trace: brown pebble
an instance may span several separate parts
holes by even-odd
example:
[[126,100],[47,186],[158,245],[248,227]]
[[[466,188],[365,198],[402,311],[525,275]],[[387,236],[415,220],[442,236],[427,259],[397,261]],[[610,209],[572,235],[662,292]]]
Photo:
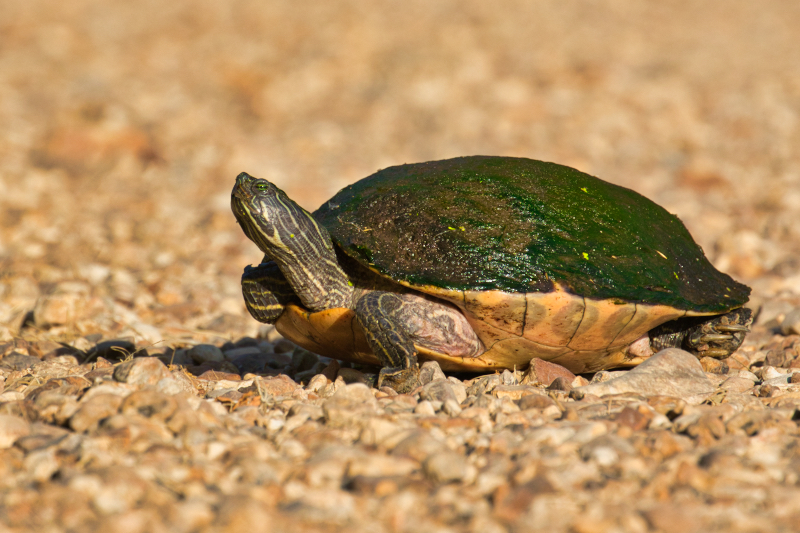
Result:
[[158,359],[154,357],[144,357],[135,359],[122,363],[116,367],[113,376],[116,381],[127,383],[134,385],[154,385],[163,378],[169,376],[169,372],[166,366]]
[[702,367],[705,372],[717,374],[726,374],[729,370],[728,364],[724,361],[715,358],[709,357],[701,357],[700,362]]
[[75,431],[81,433],[90,431],[96,429],[102,420],[117,413],[123,401],[123,397],[115,394],[96,394],[86,401],[80,403],[78,409],[69,420],[69,426]]
[[558,376],[553,380],[547,388],[547,390],[570,392],[572,389],[572,382],[574,378],[570,379],[562,376]]
[[653,417],[653,413],[646,407],[641,405],[636,408],[633,408],[629,406],[626,407],[617,415],[615,420],[620,424],[630,427],[632,430],[636,431],[644,429],[648,426]]
[[751,389],[755,386],[755,382],[753,380],[737,376],[733,376],[728,378],[720,384],[720,389],[736,392],[745,392]]
[[538,394],[540,390],[530,385],[499,385],[492,390],[492,395],[498,398],[508,398],[512,400],[518,400],[528,395],[534,394]]
[[679,398],[668,396],[651,396],[647,398],[647,402],[657,413],[665,415],[670,418],[674,418],[682,414],[686,406],[686,402]]
[[37,300],[33,311],[34,321],[37,327],[46,328],[55,325],[68,324],[81,318],[85,315],[88,304],[88,297],[86,294],[74,293],[62,293],[42,297]]
[[346,384],[355,383],[361,383],[370,384],[369,378],[363,373],[358,370],[351,368],[341,368],[338,373],[338,376],[342,378]]
[[239,381],[243,378],[238,374],[213,370],[207,370],[197,377],[197,379],[215,381],[224,380],[235,381]]
[[519,399],[518,404],[521,410],[534,409],[543,409],[555,405],[554,400],[543,394],[530,394]]
[[330,381],[333,382],[337,379],[338,374],[340,370],[340,363],[336,360],[332,360],[321,373],[323,375]]
[[780,325],[781,333],[784,335],[800,335],[800,307],[798,307],[786,314]]
[[731,355],[731,356],[724,360],[730,369],[735,370],[745,370],[749,368],[752,362],[748,355],[741,351],[737,351]]
[[153,390],[142,390],[134,392],[126,397],[123,401],[120,407],[120,412],[125,415],[136,414],[141,415],[156,420],[166,420],[174,413],[177,407],[176,401],[172,396]]
[[257,384],[258,390],[262,391],[273,396],[290,396],[300,385],[284,374],[280,374],[280,375],[273,377],[259,379],[258,386]]
[[103,357],[98,357],[95,362],[95,369],[108,368],[109,368],[113,367],[113,363]]
[[504,483],[498,487],[494,494],[493,499],[495,503],[494,509],[494,513],[497,518],[507,523],[515,523],[529,508],[534,499],[544,494],[554,493],[554,489],[550,482],[543,476],[537,476],[524,484],[514,487]]
[[779,392],[779,388],[773,385],[765,384],[758,388],[757,393],[758,397],[766,398],[771,397],[774,393]]
[[20,417],[4,414],[0,414],[0,449],[5,449],[11,447],[16,440],[29,434],[30,432],[30,424],[24,419]]
[[563,366],[543,360],[539,358],[532,359],[528,368],[523,376],[521,384],[542,384],[546,386],[551,385],[556,378],[561,377],[571,384],[575,378],[575,375]]
[[459,481],[463,480],[468,474],[468,471],[465,457],[452,451],[447,450],[433,454],[423,462],[423,469],[428,478],[437,483],[445,483]]
[[570,406],[570,407],[565,408],[560,417],[559,420],[571,421],[572,422],[580,420],[580,416],[575,408]]

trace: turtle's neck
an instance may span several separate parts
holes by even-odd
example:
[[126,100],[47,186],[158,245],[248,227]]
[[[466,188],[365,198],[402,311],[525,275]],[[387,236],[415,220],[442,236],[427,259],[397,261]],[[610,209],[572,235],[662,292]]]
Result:
[[[327,230],[316,222],[312,215],[286,196],[284,192],[268,182],[250,177],[243,178],[239,175],[232,199],[232,208],[246,235],[271,259],[276,263],[305,307],[312,311],[351,306],[353,289],[346,275],[338,263],[330,235]],[[267,191],[255,190],[255,182],[267,183],[270,187]]]

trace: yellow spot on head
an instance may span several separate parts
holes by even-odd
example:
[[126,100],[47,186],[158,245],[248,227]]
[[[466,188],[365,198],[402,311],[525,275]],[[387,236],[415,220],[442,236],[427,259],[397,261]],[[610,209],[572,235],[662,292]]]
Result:
[[290,234],[290,238],[294,238],[295,235],[294,234]]
[[589,257],[588,253],[584,252],[582,254],[584,259],[588,260],[589,258]]
[[352,282],[348,280],[348,286],[351,286],[352,288],[353,284]]
[[657,250],[656,251],[659,255],[665,259],[667,259],[667,257],[661,252]]

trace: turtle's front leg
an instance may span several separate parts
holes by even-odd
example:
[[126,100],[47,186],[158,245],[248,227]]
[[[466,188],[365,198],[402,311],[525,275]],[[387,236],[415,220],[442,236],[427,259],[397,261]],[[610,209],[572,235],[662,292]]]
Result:
[[383,367],[379,373],[378,386],[388,386],[400,393],[409,392],[419,386],[419,368],[417,362],[416,350],[410,334],[404,324],[400,310],[406,303],[397,293],[373,291],[362,296],[355,305],[355,313],[358,321],[365,333],[366,338],[373,352],[380,361]]
[[277,264],[265,257],[265,261],[254,267],[246,266],[241,280],[242,290],[246,306],[252,317],[260,322],[272,324],[276,322],[288,303],[299,303],[299,300],[279,268]]

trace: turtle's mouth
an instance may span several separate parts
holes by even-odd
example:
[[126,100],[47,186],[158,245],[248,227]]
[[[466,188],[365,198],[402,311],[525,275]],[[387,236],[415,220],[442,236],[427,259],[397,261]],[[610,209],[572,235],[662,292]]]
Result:
[[254,181],[253,177],[244,172],[242,172],[237,176],[236,181],[231,194],[233,202],[234,197],[246,203],[249,203],[255,195],[252,189]]
[[237,184],[233,189],[231,193],[231,201],[248,202],[253,196],[247,193],[249,192],[245,190]]
[[231,193],[231,208],[233,212],[240,224],[249,217],[250,211],[251,211],[250,206],[252,206],[253,195],[238,183],[234,187]]
[[235,216],[241,225],[243,219],[246,219],[248,215],[248,210],[247,208],[248,202],[239,195],[234,191],[231,196],[231,208]]

